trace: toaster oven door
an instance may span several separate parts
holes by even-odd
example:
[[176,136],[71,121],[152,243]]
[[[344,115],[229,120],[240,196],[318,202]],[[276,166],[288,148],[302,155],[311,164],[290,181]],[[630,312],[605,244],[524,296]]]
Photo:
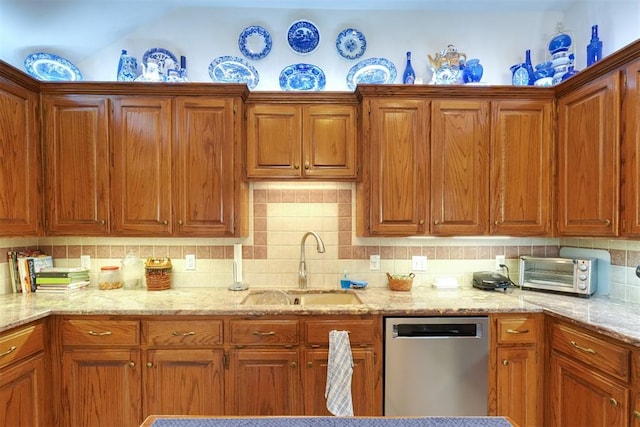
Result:
[[520,263],[520,270],[519,275],[520,283],[524,288],[548,290],[553,291],[575,293],[575,271],[576,265],[574,259],[564,258],[546,258],[526,257],[522,256]]

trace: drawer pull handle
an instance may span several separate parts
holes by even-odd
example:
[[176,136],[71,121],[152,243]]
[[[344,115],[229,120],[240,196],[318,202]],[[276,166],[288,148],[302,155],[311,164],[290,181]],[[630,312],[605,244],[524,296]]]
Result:
[[509,365],[509,361],[506,359],[502,361],[502,363],[504,366],[508,366]]
[[596,352],[594,349],[586,347],[581,346],[574,341],[570,341],[571,345],[576,348],[587,353],[594,354],[596,354]]
[[633,412],[634,419],[635,418],[639,420],[640,420],[640,411],[637,410]]
[[614,398],[610,398],[609,401],[610,405],[614,407],[617,407],[618,405],[618,403],[616,399]]
[[511,329],[507,329],[506,333],[507,332],[509,334],[524,334],[529,333],[529,331],[528,329],[518,330]]
[[8,355],[15,351],[18,348],[15,346],[11,346],[8,350],[0,354],[0,357],[3,357]]
[[192,336],[196,334],[194,331],[187,332],[181,333],[177,331],[173,331],[172,334],[174,336]]
[[89,333],[88,334],[92,336],[107,336],[112,335],[112,331],[96,332],[92,330],[91,330],[87,332]]
[[266,332],[254,331],[253,334],[255,336],[272,336],[276,335],[276,332],[272,331]]

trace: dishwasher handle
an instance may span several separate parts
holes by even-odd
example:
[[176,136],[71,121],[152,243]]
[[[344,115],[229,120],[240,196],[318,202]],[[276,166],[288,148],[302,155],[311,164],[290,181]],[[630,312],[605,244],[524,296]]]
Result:
[[482,337],[482,326],[478,323],[422,323],[418,324],[397,324],[393,325],[393,338],[478,338]]

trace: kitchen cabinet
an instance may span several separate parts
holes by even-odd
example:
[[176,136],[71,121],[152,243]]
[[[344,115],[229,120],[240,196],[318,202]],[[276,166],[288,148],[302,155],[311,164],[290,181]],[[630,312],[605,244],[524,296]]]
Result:
[[630,425],[633,427],[640,427],[640,349],[635,349],[632,354],[631,365],[632,363],[632,379],[633,383],[632,388],[631,413],[631,421]]
[[144,418],[152,414],[181,415],[224,415],[224,391],[223,364],[224,360],[223,337],[223,320],[153,320],[143,321],[144,341],[146,345],[143,354],[144,371],[143,372]]
[[335,94],[330,103],[308,104],[308,99],[296,99],[294,103],[282,103],[279,97],[264,99],[249,100],[247,107],[246,175],[250,179],[300,178],[319,179],[354,180],[357,176],[357,109],[355,100],[351,95],[344,97],[348,103],[341,103],[341,95]]
[[87,235],[107,235],[110,231],[110,220],[109,211],[110,205],[109,172],[110,159],[109,146],[109,98],[101,95],[57,95],[43,94],[42,98],[44,163],[48,166],[44,168],[45,182],[46,229],[48,235],[82,234]]
[[47,391],[47,377],[46,370],[48,365],[45,354],[44,322],[38,322],[17,328],[0,334],[0,408],[0,426],[46,426],[51,425]]
[[549,418],[546,424],[552,426],[629,426],[631,411],[630,406],[630,369],[631,351],[627,347],[583,329],[556,321],[552,321],[550,327],[550,371],[548,404],[550,408]]
[[620,130],[621,72],[616,70],[600,77],[578,88],[560,96],[558,100],[558,146],[557,231],[560,236],[618,236],[620,181]]
[[536,426],[543,425],[543,386],[544,382],[543,357],[543,316],[536,314],[506,315],[498,314],[491,316],[493,332],[491,339],[489,409],[491,415],[507,416],[519,426]]
[[492,102],[491,121],[489,234],[496,235],[542,236],[551,234],[553,195],[554,143],[553,99],[496,100]]
[[41,172],[40,127],[38,117],[38,106],[37,85],[13,83],[22,79],[17,73],[7,73],[3,71],[0,76],[0,144],[3,148],[0,152],[0,162],[3,166],[0,170],[0,236],[39,236],[42,232],[42,183]]
[[430,235],[483,235],[488,231],[487,210],[489,199],[489,135],[490,129],[489,116],[490,102],[475,100],[433,100],[432,105],[431,124],[431,189],[430,194],[431,218]]
[[141,367],[139,322],[135,320],[81,319],[62,319],[61,329],[62,341],[62,386],[63,426],[88,426],[139,425],[142,421]]
[[625,127],[623,138],[623,186],[623,217],[621,231],[623,235],[631,237],[640,237],[640,123],[640,60],[636,60],[625,68],[626,82],[626,90],[624,100],[623,122]]

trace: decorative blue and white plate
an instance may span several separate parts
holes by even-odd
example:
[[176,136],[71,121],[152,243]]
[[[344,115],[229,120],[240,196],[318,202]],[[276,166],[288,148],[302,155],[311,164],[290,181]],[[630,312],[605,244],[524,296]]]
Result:
[[350,69],[346,78],[349,89],[354,90],[358,84],[390,84],[394,82],[397,76],[397,70],[394,64],[390,61],[384,58],[378,58],[374,57],[363,60],[359,62]]
[[165,49],[161,48],[152,48],[143,53],[142,61],[145,67],[149,59],[153,59],[158,65],[159,72],[161,77],[163,77],[167,75],[168,70],[178,68],[180,64],[178,61],[176,56],[171,52]]
[[364,34],[357,30],[352,28],[347,28],[339,33],[336,40],[336,48],[339,54],[345,59],[352,60],[360,58],[365,52],[367,43]]
[[309,54],[316,50],[320,41],[320,34],[318,29],[312,22],[305,20],[299,20],[292,23],[287,32],[287,40],[290,47],[293,51],[299,54]]
[[272,48],[272,40],[269,32],[265,28],[255,25],[254,26],[250,26],[244,29],[239,36],[238,43],[239,48],[242,54],[249,59],[256,60],[262,59],[268,55]]
[[281,72],[279,78],[279,83],[282,90],[288,91],[292,90],[305,91],[319,91],[324,90],[326,82],[326,78],[322,69],[312,64],[299,63],[286,66]]
[[250,89],[254,89],[259,81],[259,75],[256,69],[250,64],[242,58],[231,56],[220,56],[211,62],[208,68],[210,77],[214,82],[227,83],[246,83]]
[[25,68],[28,74],[40,80],[47,81],[78,81],[82,80],[82,75],[78,68],[72,63],[66,59],[54,54],[48,53],[41,52],[28,55],[24,61]]

